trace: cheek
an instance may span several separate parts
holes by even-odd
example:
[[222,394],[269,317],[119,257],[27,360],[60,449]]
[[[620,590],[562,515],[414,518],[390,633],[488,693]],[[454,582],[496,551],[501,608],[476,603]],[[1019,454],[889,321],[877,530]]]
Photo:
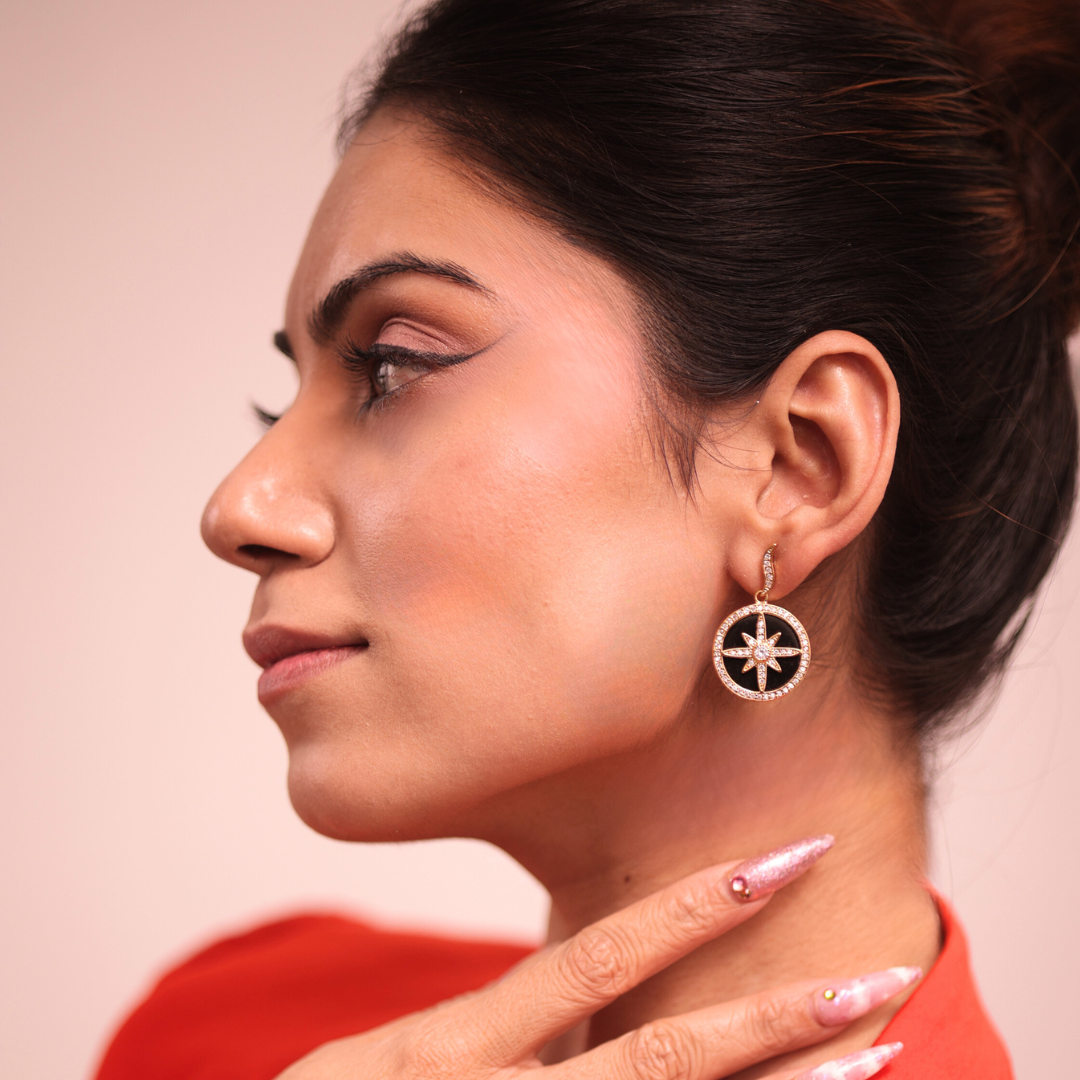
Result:
[[590,380],[544,378],[523,364],[499,391],[477,386],[478,408],[463,411],[457,394],[453,425],[432,424],[439,437],[409,440],[407,461],[397,461],[357,499],[353,527],[366,562],[363,593],[376,629],[372,659],[393,682],[402,718],[424,730],[411,752],[464,769],[482,762],[485,781],[496,787],[523,781],[638,742],[678,714],[711,642],[717,563],[690,506],[651,457],[640,426],[638,385],[593,364]]

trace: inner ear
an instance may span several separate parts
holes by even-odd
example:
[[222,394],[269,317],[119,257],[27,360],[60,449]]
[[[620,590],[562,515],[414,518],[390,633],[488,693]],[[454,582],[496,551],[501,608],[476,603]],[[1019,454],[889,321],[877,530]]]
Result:
[[793,414],[790,418],[794,439],[798,452],[797,470],[802,478],[804,489],[802,493],[803,501],[821,509],[837,497],[841,483],[841,470],[835,449],[831,441],[819,425],[811,419]]
[[773,455],[771,480],[761,493],[758,504],[760,512],[770,518],[782,518],[799,506],[812,506],[819,509],[827,507],[839,494],[842,478],[839,461],[834,447],[821,426],[811,419],[793,413],[788,416],[791,437]]

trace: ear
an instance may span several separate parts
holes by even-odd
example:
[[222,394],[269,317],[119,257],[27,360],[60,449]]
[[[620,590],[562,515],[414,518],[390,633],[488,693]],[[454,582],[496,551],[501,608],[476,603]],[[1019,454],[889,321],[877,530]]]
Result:
[[849,332],[831,331],[818,334],[795,349],[777,369],[743,428],[740,440],[754,461],[737,486],[741,522],[728,536],[729,572],[749,594],[762,587],[762,554],[774,543],[776,575],[772,596],[777,599],[799,585],[824,559],[844,548],[867,526],[882,501],[893,465],[900,415],[899,395],[894,375],[879,351],[868,340]]

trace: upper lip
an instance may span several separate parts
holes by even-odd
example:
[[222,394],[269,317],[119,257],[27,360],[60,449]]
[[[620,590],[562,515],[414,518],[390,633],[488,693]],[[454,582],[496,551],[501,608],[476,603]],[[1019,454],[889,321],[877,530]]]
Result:
[[304,631],[273,625],[263,625],[243,632],[243,643],[245,650],[254,662],[265,669],[285,658],[300,653],[323,649],[365,646],[368,642],[363,638],[352,638],[334,637],[321,633]]

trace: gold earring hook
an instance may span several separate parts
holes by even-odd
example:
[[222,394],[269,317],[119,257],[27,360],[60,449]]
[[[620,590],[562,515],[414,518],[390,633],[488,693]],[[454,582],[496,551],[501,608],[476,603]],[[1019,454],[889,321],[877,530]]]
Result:
[[773,559],[773,553],[777,545],[773,543],[763,556],[764,587],[755,593],[755,600],[758,604],[767,602],[769,593],[774,584],[775,578]]

